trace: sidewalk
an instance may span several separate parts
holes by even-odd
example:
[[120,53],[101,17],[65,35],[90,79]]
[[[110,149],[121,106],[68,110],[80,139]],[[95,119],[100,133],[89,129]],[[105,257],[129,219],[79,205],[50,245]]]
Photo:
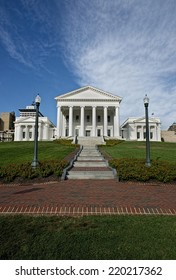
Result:
[[44,184],[39,183],[24,185],[0,185],[0,214],[17,214],[22,213],[26,214],[59,215],[72,215],[76,216],[81,215],[98,215],[133,214],[143,214],[147,215],[151,214],[160,215],[176,215],[176,185],[155,183],[151,184],[133,183],[120,183],[113,180],[69,180],[65,181],[44,183]]

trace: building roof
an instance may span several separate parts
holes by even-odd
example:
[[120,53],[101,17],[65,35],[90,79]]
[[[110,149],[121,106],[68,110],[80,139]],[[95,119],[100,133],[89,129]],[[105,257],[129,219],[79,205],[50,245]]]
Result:
[[122,99],[120,96],[114,95],[108,92],[106,92],[102,90],[89,85],[84,87],[83,87],[67,93],[62,95],[58,96],[55,97],[56,100],[61,100],[65,99],[70,100],[74,99],[77,100],[100,100],[104,99],[109,100],[119,101],[119,103],[120,103]]
[[[122,127],[123,127],[130,123],[144,123],[145,121],[145,117],[130,117],[128,118],[127,118],[121,126]],[[159,118],[156,118],[150,117],[149,120],[150,123],[161,123]]]
[[[34,108],[29,108],[19,109],[20,113],[29,113],[30,116],[30,113],[35,113],[36,111],[37,110],[33,107]],[[39,117],[44,117],[42,113],[39,111]],[[32,106],[31,105],[31,107],[32,107]]]

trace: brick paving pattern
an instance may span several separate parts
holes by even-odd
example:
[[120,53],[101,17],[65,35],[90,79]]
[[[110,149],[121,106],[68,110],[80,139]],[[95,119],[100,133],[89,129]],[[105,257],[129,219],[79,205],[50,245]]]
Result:
[[65,180],[67,181],[52,182],[41,184],[41,183],[21,185],[15,185],[11,184],[7,185],[0,185],[0,214],[17,214],[22,213],[34,215],[71,215],[76,216],[81,215],[114,215],[129,214],[148,215],[152,214],[159,215],[176,215],[176,185],[168,184],[159,184],[155,183],[151,184],[133,183],[123,183],[112,180]]

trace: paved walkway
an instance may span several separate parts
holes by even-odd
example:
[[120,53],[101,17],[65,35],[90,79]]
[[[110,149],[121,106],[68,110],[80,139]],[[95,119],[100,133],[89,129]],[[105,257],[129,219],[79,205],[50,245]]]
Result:
[[113,180],[66,180],[68,181],[52,182],[43,184],[23,185],[0,185],[0,214],[14,214],[23,213],[27,214],[64,215],[101,215],[106,214],[110,215],[119,214],[137,214],[176,215],[176,185],[154,184],[124,183],[120,183]]

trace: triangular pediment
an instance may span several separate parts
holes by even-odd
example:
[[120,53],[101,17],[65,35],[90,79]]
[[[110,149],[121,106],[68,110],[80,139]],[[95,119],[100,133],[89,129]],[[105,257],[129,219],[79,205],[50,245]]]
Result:
[[[126,120],[124,122],[121,126],[122,128],[132,124],[138,125],[136,124],[145,124],[146,120],[145,117],[140,117],[136,118],[138,117],[134,118],[136,117],[131,117]],[[155,118],[151,117],[153,118],[149,118],[149,123],[153,123],[154,124],[158,123],[158,124],[160,123],[160,119],[159,118]]]
[[96,100],[110,100],[119,101],[119,102],[123,99],[120,97],[104,91],[91,86],[87,86],[70,92],[63,95],[58,96],[54,99],[59,100]]
[[35,122],[35,117],[29,116],[27,117],[20,117],[16,118],[15,123],[24,123],[22,122],[26,123],[31,122]]
[[[145,117],[140,117],[142,118],[138,118],[134,120],[134,123],[144,123],[146,121]],[[149,118],[149,122],[152,123],[158,123],[159,122],[158,119],[153,118]]]
[[[35,123],[35,116],[33,117],[34,116],[29,116],[27,117],[22,117],[16,118],[15,123],[25,123],[23,124],[28,123]],[[39,122],[42,122],[41,117],[39,117]]]

